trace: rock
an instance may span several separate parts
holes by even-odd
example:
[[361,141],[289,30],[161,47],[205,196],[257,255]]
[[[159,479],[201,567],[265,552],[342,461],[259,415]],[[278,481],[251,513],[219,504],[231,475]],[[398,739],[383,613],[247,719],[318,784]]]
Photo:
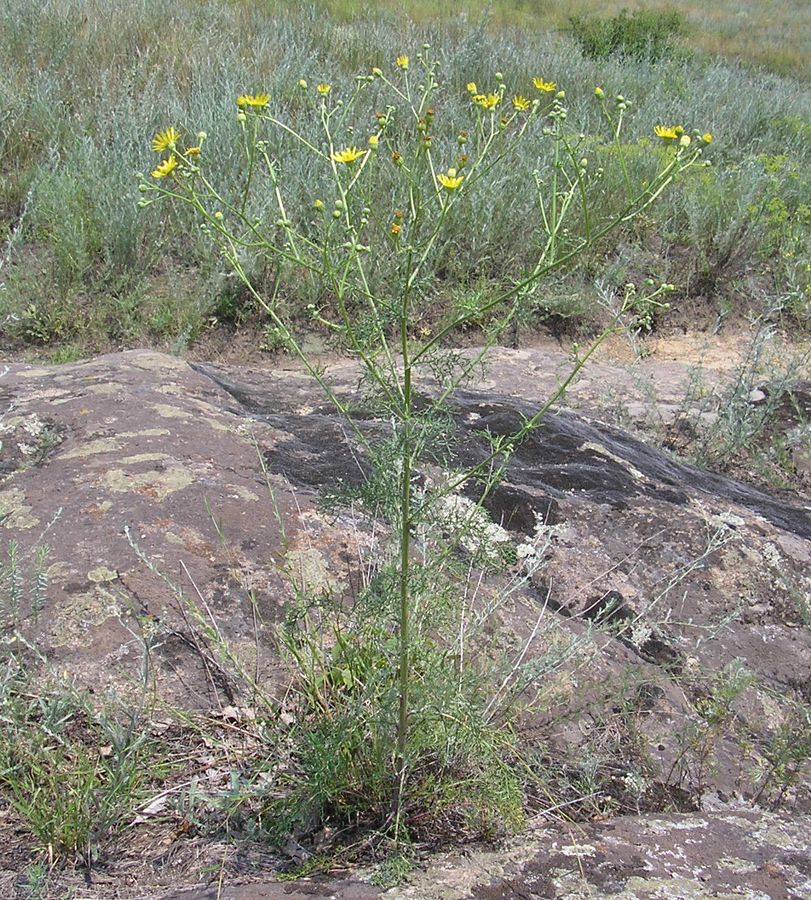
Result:
[[[808,839],[788,821],[751,807],[773,801],[791,805],[798,824],[811,809],[811,776],[805,759],[779,758],[783,737],[802,725],[802,705],[811,703],[811,509],[802,500],[762,490],[676,461],[602,419],[601,402],[612,383],[632,402],[641,402],[624,374],[604,365],[586,376],[569,397],[582,411],[557,409],[518,447],[505,479],[484,504],[493,522],[519,543],[541,532],[543,564],[500,616],[507,649],[522,646],[542,618],[529,655],[557,652],[562,660],[540,683],[544,711],[522,725],[544,736],[550,760],[595,757],[603,785],[614,784],[612,810],[692,809],[690,819],[633,818],[580,826],[570,841],[594,848],[586,854],[566,851],[563,838],[544,831],[523,861],[494,884],[481,877],[458,897],[579,896],[583,878],[594,889],[629,897],[680,896],[660,892],[706,875],[702,890],[789,897],[808,895]],[[27,586],[19,610],[0,610],[56,667],[99,695],[138,691],[147,660],[162,699],[192,708],[248,708],[216,643],[227,643],[272,694],[284,674],[271,635],[292,601],[291,580],[310,593],[349,594],[360,581],[366,529],[347,512],[326,515],[317,502],[321,487],[362,479],[366,462],[342,423],[306,374],[188,363],[157,353],[133,351],[60,367],[10,366],[0,383],[0,554],[14,541]],[[454,396],[458,461],[471,463],[487,453],[483,430],[506,435],[545,399],[568,362],[542,351],[497,351],[491,358],[486,382]],[[352,396],[358,379],[354,365],[331,365],[328,376],[341,396]],[[43,598],[33,588],[36,553],[47,544],[50,588]],[[738,804],[746,812],[698,812],[714,804]],[[457,897],[457,893],[411,893],[391,896]],[[380,424],[369,418],[361,426],[373,432]],[[764,839],[747,851],[752,833]]]

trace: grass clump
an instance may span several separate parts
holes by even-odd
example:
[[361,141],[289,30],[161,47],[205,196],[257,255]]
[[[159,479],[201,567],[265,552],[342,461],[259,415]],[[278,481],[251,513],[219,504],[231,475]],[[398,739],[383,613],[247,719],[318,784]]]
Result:
[[3,797],[27,828],[49,861],[81,862],[89,869],[104,858],[121,829],[131,821],[137,804],[154,773],[156,763],[145,734],[136,720],[125,721],[93,709],[87,697],[59,683],[48,687],[33,682],[16,654],[8,656],[0,685],[0,787]]

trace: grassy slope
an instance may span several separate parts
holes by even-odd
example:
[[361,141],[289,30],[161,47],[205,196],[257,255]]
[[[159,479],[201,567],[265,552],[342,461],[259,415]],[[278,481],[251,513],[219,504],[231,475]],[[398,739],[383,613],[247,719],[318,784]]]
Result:
[[[430,0],[375,0],[375,9],[394,20],[406,16],[421,24],[438,21],[476,21],[485,16],[493,28],[512,27],[540,31],[564,28],[570,15],[598,12],[602,16],[616,15],[622,9],[676,11],[684,15],[688,28],[686,42],[692,47],[733,60],[764,66],[774,72],[791,75],[807,80],[811,77],[811,29],[808,25],[808,3],[804,0],[715,0],[711,4],[695,0],[603,0],[597,11],[592,0],[471,0],[442,5]],[[318,0],[317,4],[336,18],[346,21],[368,15],[370,5],[360,0]]]
[[[445,77],[458,88],[459,106],[445,110],[439,139],[451,144],[466,103],[464,85],[470,78],[487,85],[498,67],[516,90],[531,91],[530,77],[541,74],[565,87],[573,119],[588,133],[601,128],[592,95],[595,83],[634,99],[627,131],[630,142],[649,134],[656,122],[678,121],[713,132],[712,171],[675,189],[644,231],[625,234],[570,279],[547,287],[548,310],[588,317],[595,278],[606,278],[611,288],[641,274],[680,282],[684,297],[702,297],[712,308],[760,293],[802,312],[807,305],[807,239],[802,236],[809,200],[811,98],[801,82],[704,58],[660,64],[585,60],[563,36],[542,31],[555,14],[515,13],[496,3],[490,22],[458,12],[442,22],[427,21],[426,5],[412,3],[418,25],[382,10],[378,18],[351,19],[352,4],[345,0],[334,18],[315,5],[289,2],[286,8],[248,0],[162,3],[150,0],[121,4],[112,0],[49,0],[35,7],[25,0],[10,0],[0,39],[0,257],[0,339],[7,348],[38,344],[57,348],[57,358],[150,340],[179,347],[198,337],[212,316],[222,321],[244,315],[240,299],[188,220],[137,209],[137,170],[150,167],[149,135],[168,124],[208,131],[222,184],[238,179],[240,150],[233,129],[233,97],[247,89],[269,89],[280,106],[294,111],[298,79],[331,80],[342,91],[354,75],[429,40],[443,53]],[[515,241],[515,221],[532,222],[533,204],[524,187],[505,173],[473,213],[448,240],[455,267],[435,288],[440,303],[458,302],[460,293],[483,289],[522,265],[522,242]],[[292,151],[283,160],[289,185],[304,210],[320,187],[306,162]],[[613,203],[617,163],[605,149],[605,204]],[[538,29],[512,28],[509,23],[529,18]],[[542,160],[521,160],[528,172]],[[801,27],[787,30],[801,41]]]

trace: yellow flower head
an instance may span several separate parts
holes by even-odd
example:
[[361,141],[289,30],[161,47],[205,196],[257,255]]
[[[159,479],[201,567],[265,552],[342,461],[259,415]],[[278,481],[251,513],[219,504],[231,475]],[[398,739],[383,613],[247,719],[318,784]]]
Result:
[[683,127],[679,125],[675,126],[666,126],[661,124],[654,127],[654,131],[657,137],[665,141],[670,141],[678,139],[682,135],[684,131]]
[[534,85],[537,90],[543,93],[550,93],[556,90],[557,84],[553,82],[547,82],[542,79],[537,77],[532,80]]
[[483,108],[488,110],[493,109],[499,104],[501,98],[498,94],[492,93],[487,94],[476,94],[472,97],[472,101]]
[[515,110],[520,111],[525,111],[531,107],[531,101],[525,97],[521,95],[517,95],[512,98],[512,104]]
[[390,226],[390,233],[395,236],[401,234],[402,227],[399,223],[393,222]]
[[379,135],[374,134],[369,137],[368,142],[369,146],[376,149],[379,145]]
[[710,144],[713,140],[713,135],[708,132],[702,135],[701,139],[704,144]]
[[396,65],[401,69],[406,71],[409,67],[410,60],[408,55],[401,55],[396,58]]
[[605,95],[604,91],[603,90],[600,86],[596,86],[594,90],[594,92],[595,96],[599,99],[603,99]]
[[156,134],[152,141],[152,150],[159,153],[169,149],[174,150],[180,137],[180,133],[175,128],[170,126],[163,131]]
[[151,176],[157,179],[169,176],[178,166],[178,161],[176,156],[173,152],[167,159],[162,162],[151,172]]
[[354,146],[337,151],[332,154],[332,159],[336,162],[349,165],[365,155],[368,151],[362,150]]
[[259,108],[263,108],[267,106],[270,100],[270,95],[267,93],[258,93],[260,94],[251,95],[247,94],[241,95],[237,98],[237,106],[243,109],[248,107]]
[[331,85],[327,83],[319,83],[316,88],[317,91],[320,95],[325,96],[330,93],[331,89]]
[[185,155],[190,156],[199,156],[201,152],[201,146],[193,146],[186,149]]
[[466,89],[469,93],[474,94],[478,93],[477,92],[477,87],[475,82],[471,82],[466,85]]
[[461,185],[464,180],[464,176],[460,175],[457,175],[457,170],[454,168],[449,168],[447,174],[441,174],[437,176],[437,180],[446,190],[451,191],[455,190]]

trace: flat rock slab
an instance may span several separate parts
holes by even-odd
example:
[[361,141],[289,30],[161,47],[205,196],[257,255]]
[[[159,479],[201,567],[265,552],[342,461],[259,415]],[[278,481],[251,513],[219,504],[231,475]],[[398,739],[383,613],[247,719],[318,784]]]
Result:
[[[601,783],[611,785],[612,810],[693,809],[692,818],[621,818],[561,834],[552,830],[498,852],[460,856],[448,863],[461,885],[452,887],[435,863],[429,875],[390,897],[579,897],[806,896],[811,778],[807,760],[780,754],[787,735],[800,735],[811,694],[811,509],[800,497],[770,493],[685,465],[599,418],[598,394],[616,382],[625,391],[628,374],[605,366],[578,388],[590,415],[557,409],[517,450],[503,482],[484,504],[493,521],[517,544],[540,537],[541,565],[499,613],[504,655],[558,660],[540,671],[540,712],[521,725],[542,738],[551,762],[598,752]],[[320,489],[361,479],[366,461],[344,425],[305,374],[187,363],[163,354],[133,351],[60,367],[8,366],[0,380],[0,556],[17,560],[23,587],[0,611],[5,638],[27,641],[59,671],[98,696],[139,692],[147,671],[161,700],[194,709],[230,708],[235,716],[247,705],[238,678],[215,644],[226,646],[272,697],[287,677],[273,638],[296,593],[349,597],[361,584],[370,527],[347,509],[325,513],[318,501]],[[454,397],[455,461],[476,462],[487,450],[483,432],[506,433],[545,400],[566,363],[564,354],[497,351],[484,383]],[[232,896],[375,896],[369,885],[311,880]],[[751,672],[754,682],[736,695],[723,733],[713,731],[714,700],[728,672]],[[355,397],[359,371],[346,362],[328,369],[330,381],[344,398]],[[754,802],[788,806],[790,818],[750,808]],[[498,592],[510,574],[484,578],[482,591]],[[48,589],[38,588],[37,565],[48,568]],[[382,424],[367,416],[361,424],[372,433]]]
[[171,894],[171,900],[365,900],[380,897],[392,900],[576,900],[583,898],[615,898],[619,900],[698,900],[705,897],[732,900],[803,900],[811,895],[811,816],[788,817],[756,810],[731,810],[708,815],[622,817],[606,823],[542,829],[497,851],[476,851],[446,855],[433,860],[425,870],[413,872],[405,886],[384,890],[358,880],[309,878],[291,882],[251,883],[204,888]]

